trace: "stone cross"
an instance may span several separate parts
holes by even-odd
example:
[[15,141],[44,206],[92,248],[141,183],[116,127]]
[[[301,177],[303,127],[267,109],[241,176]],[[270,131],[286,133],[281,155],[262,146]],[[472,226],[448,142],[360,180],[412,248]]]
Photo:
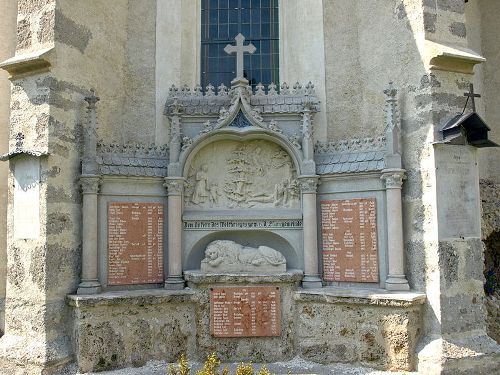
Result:
[[475,99],[475,98],[479,98],[482,96],[479,94],[474,93],[474,88],[472,83],[471,82],[469,92],[465,93],[464,92],[464,96],[468,97],[468,99],[471,98],[472,104],[472,108],[473,112],[476,112]]
[[244,79],[243,72],[243,54],[246,52],[252,54],[256,51],[256,47],[251,43],[245,46],[243,45],[245,38],[240,32],[235,38],[236,42],[236,46],[228,44],[224,49],[227,54],[231,54],[236,53],[237,58],[236,79]]

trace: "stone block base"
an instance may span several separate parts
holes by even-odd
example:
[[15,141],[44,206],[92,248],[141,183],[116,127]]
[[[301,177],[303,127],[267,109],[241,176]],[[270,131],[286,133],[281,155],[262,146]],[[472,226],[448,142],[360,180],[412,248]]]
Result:
[[436,375],[457,375],[480,374],[490,375],[499,373],[498,369],[500,361],[500,346],[493,340],[484,334],[474,336],[472,333],[465,338],[439,338],[430,341],[427,339],[418,354],[418,372],[423,374]]
[[379,293],[367,290],[349,291],[333,288],[326,288],[320,291],[303,291],[295,294],[295,302],[297,313],[296,339],[297,345],[297,354],[304,359],[324,364],[339,363],[359,363],[365,366],[379,369],[395,371],[409,371],[414,369],[416,361],[415,351],[421,330],[421,305],[426,297],[415,293]]
[[71,374],[70,370],[75,367],[73,356],[68,351],[70,346],[69,343],[53,342],[47,343],[42,341],[38,341],[34,338],[29,338],[6,334],[0,340],[0,374],[11,375],[23,375],[27,374],[34,375],[54,375]]
[[120,368],[142,366],[149,360],[166,360],[174,363],[183,352],[191,356],[196,352],[196,312],[195,293],[188,291],[154,290],[112,292],[89,296],[69,296],[69,304],[74,308],[74,347],[79,372],[101,371]]
[[[211,352],[217,352],[223,361],[251,361],[255,363],[286,361],[298,356],[305,359],[325,364],[341,362],[361,364],[384,370],[410,370],[414,368],[415,358],[415,348],[421,326],[421,305],[425,299],[425,295],[414,293],[389,293],[385,291],[368,290],[355,292],[338,288],[326,288],[315,290],[299,289],[302,272],[290,271],[282,274],[257,276],[245,275],[209,275],[193,272],[186,272],[188,288],[181,291],[153,290],[111,292],[87,296],[75,295],[69,297],[69,304],[73,307],[74,323],[74,349],[79,371],[83,372],[141,366],[150,360],[163,360],[175,362],[183,352],[193,361],[203,361]],[[281,335],[277,337],[252,337],[230,338],[215,337],[210,334],[210,288],[220,286],[252,286],[267,285],[279,286],[281,293]]]

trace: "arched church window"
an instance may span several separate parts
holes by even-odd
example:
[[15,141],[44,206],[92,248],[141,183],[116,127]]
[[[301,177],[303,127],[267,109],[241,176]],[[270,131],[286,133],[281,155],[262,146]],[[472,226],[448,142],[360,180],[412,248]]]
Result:
[[224,51],[224,47],[228,44],[234,44],[234,39],[239,32],[246,38],[246,42],[251,42],[257,49],[253,55],[245,54],[244,58],[245,76],[253,87],[259,83],[268,84],[272,82],[279,85],[279,27],[278,0],[202,0],[201,13],[201,86],[206,87],[209,83],[216,85],[223,83],[229,87],[231,80],[235,78],[236,72],[236,60],[234,55],[227,55]]

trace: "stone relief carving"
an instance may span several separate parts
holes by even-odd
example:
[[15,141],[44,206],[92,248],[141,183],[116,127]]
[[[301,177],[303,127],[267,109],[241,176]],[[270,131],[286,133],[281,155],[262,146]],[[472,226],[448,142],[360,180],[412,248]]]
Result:
[[268,141],[258,140],[247,142],[228,141],[215,142],[207,146],[198,153],[191,164],[186,181],[185,203],[187,207],[212,208],[248,208],[252,207],[261,208],[299,208],[300,191],[296,173],[292,160],[286,151],[279,146]]
[[205,250],[205,257],[201,262],[201,271],[206,272],[250,272],[265,273],[286,272],[286,260],[280,252],[272,248],[265,246],[260,246],[256,248],[245,246],[229,240],[217,240],[210,243]]

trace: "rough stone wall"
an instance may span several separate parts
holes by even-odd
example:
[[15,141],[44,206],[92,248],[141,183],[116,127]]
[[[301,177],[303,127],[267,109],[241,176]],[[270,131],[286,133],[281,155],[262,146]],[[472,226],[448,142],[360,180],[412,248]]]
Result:
[[[478,93],[483,95],[477,102],[478,112],[491,129],[488,137],[495,142],[500,144],[500,109],[498,103],[498,93],[500,89],[500,78],[498,72],[498,67],[500,63],[500,46],[497,38],[500,32],[500,25],[498,21],[500,14],[500,5],[499,1],[480,0],[468,2],[466,6],[467,26],[467,37],[470,47],[486,58],[486,62],[475,67],[474,84]],[[480,178],[500,183],[500,165],[498,161],[500,157],[500,148],[487,148],[479,151]]]
[[[32,240],[17,240],[12,237],[13,225],[12,182],[9,190],[8,255],[8,277],[6,307],[6,333],[0,345],[0,368],[7,373],[51,373],[63,367],[72,360],[70,333],[71,315],[65,299],[66,295],[75,292],[80,276],[81,238],[81,196],[79,184],[82,124],[85,112],[83,99],[91,87],[106,98],[102,116],[106,124],[112,123],[118,135],[120,130],[116,125],[121,117],[123,78],[120,74],[124,59],[125,28],[128,3],[95,1],[93,8],[81,2],[65,1],[31,1],[19,0],[17,55],[53,47],[56,51],[48,57],[51,67],[50,71],[13,79],[10,141],[12,150],[15,143],[14,134],[21,132],[25,135],[24,148],[48,152],[50,156],[41,158],[40,211],[41,232],[39,238]],[[12,172],[8,179],[13,181]]]
[[126,296],[115,297],[107,296],[78,300],[74,299],[70,302],[74,309],[74,321],[75,353],[77,357],[79,372],[98,371],[129,366],[141,366],[147,361],[153,359],[175,361],[182,352],[195,361],[203,361],[209,353],[215,352],[225,361],[275,362],[290,359],[296,356],[321,363],[357,363],[384,370],[413,370],[416,362],[415,348],[421,332],[421,305],[407,302],[385,300],[379,303],[365,300],[361,303],[322,301],[325,297],[316,295],[300,296],[288,285],[281,285],[282,304],[281,337],[235,338],[214,338],[209,333],[209,314],[208,285],[204,285],[199,289],[175,292],[157,291],[142,292],[140,296],[130,293]]
[[366,366],[393,371],[410,371],[414,369],[416,361],[415,354],[416,348],[421,332],[421,317],[419,307],[391,306],[363,306],[338,303],[324,303],[301,301],[297,307],[297,351],[302,358],[321,363],[333,363],[340,362],[359,363]]
[[54,24],[55,0],[18,0],[17,35],[17,43],[16,54],[20,54],[28,52],[52,47],[54,44]]
[[485,255],[484,274],[486,281],[485,285],[487,320],[487,329],[488,335],[500,343],[500,245],[500,184],[489,180],[481,180],[480,186],[481,190],[482,214],[482,234],[485,250]]
[[[498,93],[500,89],[500,79],[498,75],[498,67],[500,63],[500,49],[498,41],[500,9],[500,3],[480,0],[466,4],[467,36],[470,47],[479,52],[486,58],[486,62],[476,67],[474,79],[475,90],[483,96],[476,101],[477,111],[491,128],[489,138],[498,143],[500,142],[500,110],[498,106]],[[485,248],[485,263],[484,272],[486,280],[485,288],[486,296],[486,306],[488,314],[487,322],[488,334],[498,342],[500,338],[498,293],[500,293],[500,229],[500,166],[498,162],[500,155],[500,148],[488,148],[479,151],[480,183],[482,210],[482,237]]]
[[74,309],[74,330],[76,359],[78,363],[79,372],[100,371],[125,367],[140,367],[150,360],[166,360],[170,362],[175,362],[184,353],[192,358],[197,357],[196,336],[194,329],[196,318],[195,308],[190,295],[167,296],[162,298],[154,298],[144,293],[143,297],[132,299],[124,299],[120,301],[85,304],[81,307]]
[[[0,336],[2,336],[4,331],[4,310],[7,264],[7,196],[8,186],[7,182],[8,176],[8,163],[0,163]],[[14,56],[16,45],[17,2],[10,0],[0,0],[0,7],[3,13],[0,25],[0,62]],[[8,79],[8,73],[4,71],[0,71],[0,154],[8,153],[9,128],[10,106],[10,82]]]

